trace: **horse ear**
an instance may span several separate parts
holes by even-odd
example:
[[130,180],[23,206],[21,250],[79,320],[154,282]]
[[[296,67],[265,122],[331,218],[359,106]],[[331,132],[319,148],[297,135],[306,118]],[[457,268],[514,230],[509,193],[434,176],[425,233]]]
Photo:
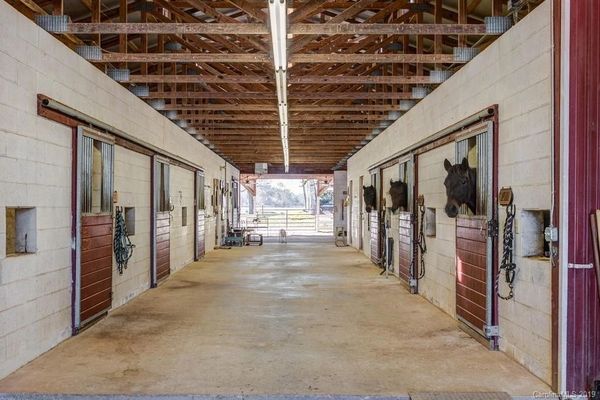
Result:
[[444,167],[447,172],[452,166],[451,162],[447,159],[445,159],[444,162]]
[[468,168],[469,168],[469,164],[467,159],[465,156],[462,161],[462,166]]

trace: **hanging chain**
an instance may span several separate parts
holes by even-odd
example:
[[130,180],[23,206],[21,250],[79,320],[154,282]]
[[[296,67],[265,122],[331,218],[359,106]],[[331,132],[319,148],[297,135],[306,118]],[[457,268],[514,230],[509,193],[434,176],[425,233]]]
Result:
[[[503,250],[502,259],[496,279],[496,291],[499,298],[506,300],[512,299],[514,296],[514,281],[516,273],[516,265],[513,260],[514,225],[515,211],[515,207],[513,204],[509,204],[506,208],[506,218],[504,226],[503,245]],[[505,276],[505,281],[509,289],[508,295],[501,295],[499,288],[500,275],[504,272]]]
[[122,275],[127,266],[128,260],[132,257],[134,245],[132,244],[127,231],[122,209],[118,206],[116,209],[115,222],[114,245],[114,252],[119,274]]
[[419,222],[419,229],[417,243],[419,249],[420,257],[420,268],[417,279],[422,279],[425,275],[425,263],[424,256],[427,252],[427,248],[426,239],[424,234],[425,216],[425,208],[424,204],[419,205],[419,215],[420,213]]

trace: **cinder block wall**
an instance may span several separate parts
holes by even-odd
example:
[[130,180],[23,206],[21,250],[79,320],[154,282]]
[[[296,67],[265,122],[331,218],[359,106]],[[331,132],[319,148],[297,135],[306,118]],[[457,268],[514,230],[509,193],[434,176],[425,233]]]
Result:
[[456,273],[455,254],[455,220],[448,217],[444,211],[446,200],[445,188],[443,183],[447,174],[442,164],[445,158],[455,163],[455,145],[451,143],[420,155],[418,159],[418,194],[424,196],[425,202],[425,207],[434,208],[436,212],[436,237],[426,237],[427,252],[424,256],[426,271],[424,278],[419,281],[419,292],[432,303],[454,317],[456,313],[455,308],[455,281]]
[[[550,170],[552,68],[551,1],[546,1],[421,102],[355,155],[348,162],[348,179],[354,181],[353,225],[358,217],[357,202],[359,176],[363,175],[368,183],[368,167],[449,126],[493,104],[499,104],[499,185],[513,187],[516,207],[520,211],[524,209],[549,209],[551,199]],[[520,225],[520,214],[516,221],[516,261],[519,267],[514,300],[500,302],[500,348],[546,382],[551,382],[551,317],[550,264],[547,260],[522,257]],[[422,286],[423,294],[451,314],[453,293],[447,291],[449,276],[447,262],[452,253],[444,252],[441,245],[438,250],[432,250],[427,266],[433,271]],[[443,234],[451,242],[454,232],[438,211],[438,237]],[[354,229],[353,245],[357,246],[358,232]],[[500,211],[500,221],[504,220],[505,213]],[[441,158],[430,162],[439,163]]]
[[[59,124],[37,116],[37,94],[41,93],[123,131],[142,144],[154,146],[203,167],[208,185],[215,178],[225,178],[221,169],[225,161],[129,92],[6,3],[0,1],[0,142],[0,379],[70,336],[71,322],[71,129]],[[149,251],[146,247],[149,223],[144,214],[149,215],[147,198],[141,193],[150,185],[142,175],[143,157],[116,146],[115,187],[121,194],[119,205],[136,205],[137,232],[133,239],[137,246],[132,263],[123,276],[115,276],[113,306],[118,306],[148,287]],[[6,258],[5,207],[37,207],[37,253]],[[208,219],[206,248],[209,252],[215,247],[214,219]],[[239,172],[231,165],[227,165],[228,176],[239,176]],[[187,253],[178,263],[190,258]]]
[[390,193],[389,195],[390,185],[390,179],[396,182],[399,178],[399,165],[397,164],[387,168],[382,171],[383,185],[382,189],[385,200],[386,214],[390,224],[389,234],[394,241],[393,255],[394,275],[398,275],[399,255],[398,249],[399,229],[399,225],[398,212],[401,210],[397,210],[395,215],[391,211],[392,201]]
[[130,239],[135,246],[132,257],[129,261],[127,269],[120,276],[115,265],[113,269],[113,307],[118,307],[149,288],[150,282],[150,193],[151,158],[117,145],[115,149],[114,172],[114,190],[118,192],[118,202],[114,205],[122,207],[135,207],[135,234],[130,235]]
[[[170,186],[171,200],[174,209],[171,215],[171,237],[170,248],[171,272],[175,272],[183,267],[193,261],[194,253],[194,172],[175,166],[171,166]],[[182,207],[187,207],[187,226],[182,226]]]

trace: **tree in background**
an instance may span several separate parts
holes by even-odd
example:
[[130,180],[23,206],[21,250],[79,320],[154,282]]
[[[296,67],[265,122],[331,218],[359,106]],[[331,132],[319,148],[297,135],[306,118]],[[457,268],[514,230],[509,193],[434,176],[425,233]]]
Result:
[[257,180],[256,205],[258,206],[271,207],[275,208],[296,207],[303,207],[303,196],[298,193],[294,193],[289,189],[285,187],[282,183],[274,183],[267,180]]

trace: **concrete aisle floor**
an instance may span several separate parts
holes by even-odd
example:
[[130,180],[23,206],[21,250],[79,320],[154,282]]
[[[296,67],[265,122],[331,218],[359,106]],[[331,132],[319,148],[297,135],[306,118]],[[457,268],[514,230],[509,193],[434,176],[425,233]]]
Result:
[[386,279],[378,275],[379,270],[352,248],[336,248],[332,243],[269,243],[262,246],[213,251],[203,261],[192,264],[174,275],[157,289],[151,290],[117,310],[93,327],[53,349],[0,382],[0,392],[18,391],[66,393],[231,394],[405,394],[411,391],[506,391],[514,395],[531,395],[535,390],[549,392],[546,385],[501,353],[489,351],[457,328],[455,321],[419,296],[410,295],[395,278]]

